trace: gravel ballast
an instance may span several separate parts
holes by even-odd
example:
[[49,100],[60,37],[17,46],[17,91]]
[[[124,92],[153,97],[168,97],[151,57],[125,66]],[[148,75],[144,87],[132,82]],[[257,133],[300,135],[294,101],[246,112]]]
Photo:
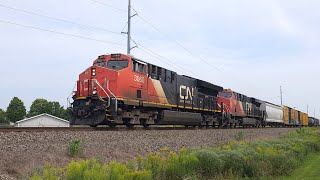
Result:
[[70,141],[74,139],[80,139],[82,151],[78,158],[93,158],[101,160],[105,162],[109,162],[113,160],[125,162],[134,158],[138,155],[145,155],[149,152],[156,152],[161,150],[162,148],[167,147],[172,151],[176,151],[183,147],[193,147],[210,146],[228,142],[234,139],[239,132],[243,132],[244,139],[250,141],[261,139],[268,139],[278,137],[294,129],[278,128],[266,128],[262,129],[208,129],[186,130],[157,130],[103,131],[62,131],[56,132],[52,131],[48,132],[0,132],[0,179],[15,179],[19,177],[25,177],[34,170],[43,167],[47,162],[54,166],[62,166],[67,164],[73,159],[68,156],[67,150]]

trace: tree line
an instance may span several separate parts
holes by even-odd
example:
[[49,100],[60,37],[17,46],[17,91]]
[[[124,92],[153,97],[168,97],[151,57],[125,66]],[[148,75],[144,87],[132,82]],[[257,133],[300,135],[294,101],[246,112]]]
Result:
[[69,116],[68,109],[66,109],[62,106],[61,106],[59,102],[52,101],[48,101],[45,99],[40,98],[36,99],[33,101],[31,106],[30,107],[30,111],[27,112],[24,104],[22,100],[21,101],[18,97],[14,97],[10,102],[6,110],[6,111],[0,108],[0,124],[9,124],[10,122],[14,123],[25,118],[33,117],[34,116],[45,113],[64,119],[68,120]]

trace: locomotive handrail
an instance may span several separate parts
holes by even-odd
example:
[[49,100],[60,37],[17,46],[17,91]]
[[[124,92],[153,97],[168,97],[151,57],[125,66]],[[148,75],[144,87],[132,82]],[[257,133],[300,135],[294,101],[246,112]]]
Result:
[[108,87],[109,87],[109,79],[107,82],[107,88],[108,90],[115,99],[117,99],[115,95],[113,93]]
[[230,112],[230,110],[228,106],[224,104],[224,106],[227,111],[225,112]]
[[[101,88],[108,97],[108,106],[106,107],[110,107],[111,103],[111,98],[110,96],[101,85],[96,79],[91,79],[95,81],[97,85]],[[113,97],[113,99],[114,97],[116,101],[115,106],[115,110],[117,110],[117,99],[113,92],[109,89],[109,79],[107,82],[107,87],[106,87],[109,92]]]
[[115,111],[117,111],[117,104],[118,106],[117,102],[117,98],[109,88],[109,79],[107,82],[107,88],[108,90],[115,99],[116,103],[115,104]]
[[70,98],[73,94],[75,91],[76,93],[75,89],[77,85],[77,84],[76,82],[72,90],[72,91],[67,98],[67,102],[68,102],[67,106],[69,106],[66,108],[69,108],[71,104],[70,99]]
[[[101,85],[96,79],[92,79],[94,82],[95,80],[95,82],[104,92],[108,97],[108,106],[106,107],[110,107],[110,99],[111,99],[109,95]],[[110,91],[110,90],[109,89],[109,91]]]
[[[230,111],[229,107],[225,104],[223,104],[223,109],[227,110],[224,112],[230,112]],[[218,102],[218,108],[219,106],[221,110],[221,106]]]

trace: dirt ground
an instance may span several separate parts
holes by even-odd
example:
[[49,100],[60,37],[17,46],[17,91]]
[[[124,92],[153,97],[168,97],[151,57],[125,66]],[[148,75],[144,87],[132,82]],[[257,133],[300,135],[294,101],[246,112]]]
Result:
[[244,139],[251,141],[259,139],[264,139],[275,138],[293,129],[277,128],[266,128],[264,129],[216,129],[182,130],[154,130],[120,131],[96,131],[90,132],[86,131],[52,132],[0,132],[0,179],[17,179],[22,177],[26,177],[36,169],[43,167],[47,162],[54,166],[62,166],[67,164],[73,159],[68,156],[68,146],[70,141],[74,139],[80,139],[82,151],[78,158],[93,158],[108,162],[113,160],[125,162],[134,158],[138,155],[144,155],[150,152],[155,152],[167,146],[171,150],[176,151],[183,147],[198,147],[226,143],[231,140],[235,139],[236,134],[243,131]]

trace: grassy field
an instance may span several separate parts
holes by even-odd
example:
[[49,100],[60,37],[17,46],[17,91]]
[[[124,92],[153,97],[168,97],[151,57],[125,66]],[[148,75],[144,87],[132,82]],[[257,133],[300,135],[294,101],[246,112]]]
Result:
[[280,180],[316,180],[320,179],[320,153],[309,156],[302,166],[295,170],[293,174],[289,176],[285,177],[281,177],[277,179]]

